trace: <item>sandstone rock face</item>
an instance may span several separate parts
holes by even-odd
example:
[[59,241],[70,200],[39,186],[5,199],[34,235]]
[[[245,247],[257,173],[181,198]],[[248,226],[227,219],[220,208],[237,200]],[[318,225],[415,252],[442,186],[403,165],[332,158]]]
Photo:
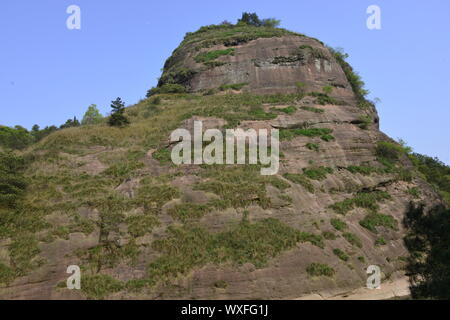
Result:
[[[353,94],[342,70],[325,47],[315,40],[309,38],[296,36],[286,36],[277,38],[262,38],[235,47],[234,55],[225,55],[216,60],[225,63],[221,66],[202,71],[202,65],[195,62],[192,54],[187,55],[184,66],[199,71],[188,84],[193,91],[216,88],[222,85],[241,83],[249,83],[244,89],[256,93],[285,93],[296,92],[297,88],[295,84],[300,81],[308,85],[307,91],[320,91],[323,86],[333,83],[339,88],[335,94],[345,97],[352,97]],[[218,45],[194,53],[195,55],[207,50],[224,50],[228,47]],[[323,53],[323,57],[315,57],[310,54],[311,48]],[[301,58],[297,58],[296,54],[302,54]]]
[[[404,259],[408,254],[403,242],[405,232],[402,222],[408,203],[422,201],[431,206],[442,201],[433,189],[414,173],[407,157],[401,153],[393,169],[387,170],[377,153],[379,141],[392,141],[378,129],[378,115],[373,106],[360,107],[358,97],[336,57],[319,41],[300,35],[286,34],[281,36],[262,37],[247,41],[228,41],[203,47],[191,42],[181,46],[167,62],[159,85],[181,83],[193,94],[185,98],[163,95],[159,113],[152,118],[140,117],[150,111],[147,100],[131,108],[137,114],[130,127],[116,131],[110,128],[80,128],[63,131],[50,137],[40,145],[40,149],[50,148],[59,139],[77,151],[75,157],[68,153],[57,161],[36,163],[28,175],[41,175],[46,179],[56,172],[74,172],[69,189],[60,180],[54,188],[63,194],[52,202],[79,200],[72,212],[53,208],[44,218],[52,227],[36,235],[40,252],[35,259],[42,258],[44,262],[8,284],[0,286],[0,299],[83,299],[90,296],[85,292],[56,288],[68,276],[65,272],[68,265],[80,264],[86,276],[108,275],[125,285],[119,289],[112,289],[102,298],[119,299],[292,299],[317,293],[329,296],[365,286],[368,265],[380,265],[384,281],[403,278]],[[203,121],[205,128],[225,129],[229,116],[248,108],[246,98],[272,94],[292,95],[289,101],[261,98],[257,115],[274,115],[263,120],[253,115],[239,118],[237,126],[246,129],[310,130],[281,140],[280,170],[276,176],[278,184],[260,182],[260,177],[248,178],[247,172],[220,181],[204,167],[193,165],[176,166],[162,160],[165,151],[170,150],[169,129],[180,127],[192,130],[194,121]],[[207,244],[203,239],[197,247],[187,250],[179,243],[165,251],[160,249],[161,241],[169,238],[172,228],[202,227],[211,236],[225,234],[245,221],[251,225],[273,219],[288,227],[320,238],[323,245],[308,241],[299,241],[275,254],[264,264],[251,263],[258,252],[250,258],[244,254],[240,263],[222,257],[227,246],[218,251],[222,262],[206,257],[170,276],[148,279],[149,270],[159,263],[163,266],[151,275],[155,277],[179,261],[157,260],[184,250],[181,260],[193,259],[190,253]],[[112,194],[124,196],[121,212],[111,205],[106,209],[90,198],[96,191],[100,187],[99,198],[107,198]],[[378,225],[370,230],[360,222],[375,212],[395,220],[395,225]],[[341,213],[334,205],[362,196],[379,195],[389,195],[379,200],[359,200]],[[326,264],[334,270],[333,276],[313,275],[306,270],[314,263]],[[226,191],[240,183],[233,196],[243,203],[218,206],[210,205],[222,200],[233,203]],[[0,242],[0,262],[9,266],[8,239]],[[129,289],[129,281],[149,280],[152,284],[136,290]],[[308,169],[318,170],[329,168],[320,178],[306,175]],[[106,263],[88,267],[102,252],[106,252]],[[202,188],[202,184],[221,182],[225,188]],[[198,56],[218,51],[224,53],[202,61]],[[77,190],[90,182],[95,186],[80,196]],[[329,134],[309,135],[314,129],[329,129]],[[341,230],[334,225],[336,218],[347,224]],[[214,109],[224,110],[224,116],[207,112]],[[131,262],[126,259],[134,249],[138,250]],[[324,87],[332,87],[321,102]],[[177,216],[173,210],[180,206],[185,210]],[[93,227],[80,229],[79,220]],[[191,214],[186,221],[179,216],[187,212]],[[149,144],[142,136],[160,144]],[[300,175],[302,180],[291,179],[292,175]],[[185,112],[184,117],[177,118],[177,112]],[[143,156],[132,161],[136,152]],[[99,136],[96,130],[104,130],[104,136]],[[412,189],[420,190],[419,195],[411,193]],[[158,223],[147,220],[151,215]],[[345,256],[338,257],[337,252],[344,252]],[[252,189],[252,185],[260,186],[259,190]],[[74,134],[80,130],[81,139]],[[179,77],[180,70],[187,76]],[[230,168],[223,167],[225,175]],[[116,260],[109,259],[114,253]]]

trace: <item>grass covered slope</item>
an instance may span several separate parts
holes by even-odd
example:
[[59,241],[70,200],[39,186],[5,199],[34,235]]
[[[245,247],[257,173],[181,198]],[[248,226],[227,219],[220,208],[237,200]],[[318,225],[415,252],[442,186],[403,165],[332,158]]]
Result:
[[[362,276],[365,265],[362,261],[398,256],[398,251],[379,252],[374,243],[384,236],[384,243],[399,242],[401,238],[396,222],[401,213],[390,214],[398,205],[396,194],[388,195],[396,185],[402,185],[400,154],[374,148],[372,165],[342,167],[343,159],[335,158],[330,162],[323,157],[326,150],[336,148],[343,142],[340,132],[348,129],[336,127],[327,131],[337,135],[332,141],[315,134],[306,134],[308,129],[281,142],[282,167],[278,175],[266,177],[260,175],[258,166],[175,166],[171,164],[167,138],[171,131],[186,124],[186,120],[196,117],[203,119],[224,119],[224,127],[244,126],[248,123],[273,121],[281,117],[295,117],[299,113],[322,117],[332,105],[323,106],[324,114],[301,109],[305,100],[312,99],[309,94],[275,95],[230,94],[205,96],[189,94],[169,94],[149,98],[125,110],[131,125],[121,128],[99,124],[66,129],[55,132],[24,152],[24,160],[13,159],[21,165],[13,168],[20,179],[26,180],[26,190],[20,198],[20,205],[3,211],[2,254],[0,281],[5,288],[19,278],[64,269],[66,264],[80,264],[83,274],[83,296],[91,298],[104,298],[118,294],[128,297],[143,294],[148,297],[164,292],[169,296],[176,294],[168,284],[191,279],[192,272],[200,272],[205,266],[213,266],[218,275],[224,269],[233,270],[231,274],[239,273],[242,266],[249,264],[273,277],[272,263],[289,252],[301,260],[296,277],[319,287],[324,286],[322,278],[345,279],[352,273],[354,281]],[[302,153],[313,159],[301,170],[292,170],[290,163],[297,163],[290,156],[298,143],[303,145]],[[64,273],[49,280],[52,294],[64,295],[65,290],[57,286],[65,277]],[[352,188],[336,189],[333,185],[351,179],[355,182]],[[338,217],[347,221],[348,226],[332,232]],[[285,105],[294,106],[297,111],[290,116],[281,111]],[[218,280],[203,279],[200,286],[213,286]],[[415,184],[408,181],[402,196],[413,198],[407,191]],[[384,260],[387,270],[395,271],[395,265]],[[306,147],[311,143],[320,145],[320,150]],[[228,278],[226,288],[233,289],[232,278]],[[311,271],[318,266],[331,272]],[[353,125],[364,136],[368,131]],[[24,287],[13,294],[27,294]],[[261,287],[268,280],[261,276]],[[390,181],[391,187],[381,181]],[[367,209],[367,214],[357,209]]]

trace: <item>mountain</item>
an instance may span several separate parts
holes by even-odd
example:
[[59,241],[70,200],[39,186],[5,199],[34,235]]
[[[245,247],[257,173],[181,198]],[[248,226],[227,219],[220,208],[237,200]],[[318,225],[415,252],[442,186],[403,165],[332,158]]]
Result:
[[[383,281],[402,279],[408,252],[403,242],[406,231],[402,222],[410,203],[423,203],[428,207],[443,203],[441,196],[417,170],[411,161],[408,148],[394,141],[379,130],[379,118],[374,104],[365,98],[364,83],[345,60],[346,54],[327,47],[318,40],[283,29],[239,23],[208,26],[188,34],[166,63],[157,87],[149,90],[147,98],[124,110],[130,125],[112,128],[105,122],[57,130],[22,152],[20,160],[11,155],[3,159],[5,173],[14,189],[14,201],[1,206],[0,247],[0,299],[181,299],[265,299],[296,298],[313,293],[331,295],[366,286],[368,265],[380,266]],[[169,156],[174,145],[168,138],[177,127],[193,131],[195,121],[203,121],[203,130],[232,128],[280,130],[280,168],[276,175],[260,175],[260,165],[174,165]],[[81,267],[81,290],[65,289],[70,264]]]

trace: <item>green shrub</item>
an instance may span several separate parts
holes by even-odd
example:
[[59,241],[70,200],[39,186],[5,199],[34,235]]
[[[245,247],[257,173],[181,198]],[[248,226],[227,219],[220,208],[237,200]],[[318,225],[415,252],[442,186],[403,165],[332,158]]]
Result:
[[401,145],[394,143],[386,141],[380,141],[377,145],[376,151],[376,155],[381,158],[393,162],[397,161],[400,157],[402,155],[406,153],[405,149]]
[[320,181],[325,179],[327,175],[327,174],[331,174],[335,171],[331,168],[327,167],[320,166],[322,167],[304,169],[304,175],[311,179]]
[[86,296],[90,299],[103,299],[109,295],[113,293],[118,292],[124,289],[124,284],[120,281],[115,279],[108,275],[98,274],[96,275],[83,275],[81,278],[81,289]]
[[226,84],[221,85],[219,88],[219,90],[224,91],[229,89],[236,90],[240,90],[245,86],[249,84],[245,82],[244,83]]
[[227,49],[221,50],[217,50],[205,52],[203,52],[194,57],[195,62],[200,63],[207,63],[212,61],[222,56],[227,55],[234,55],[235,48],[228,48]]
[[312,112],[317,113],[324,113],[325,111],[326,110],[314,107],[302,106],[301,109],[303,110]]
[[378,246],[385,245],[387,244],[386,240],[382,237],[378,238],[375,241],[375,245]]
[[309,92],[308,95],[316,98],[316,103],[320,105],[345,105],[346,103],[344,101],[338,100],[329,96],[326,94],[318,92]]
[[359,222],[361,226],[375,233],[378,233],[376,227],[382,226],[383,227],[389,228],[393,230],[397,230],[397,228],[398,222],[391,216],[373,212],[370,212],[364,219]]
[[333,250],[333,252],[337,257],[343,261],[347,261],[349,260],[349,256],[343,251],[340,249],[337,248]]
[[407,192],[413,197],[415,198],[419,198],[420,196],[420,192],[419,188],[415,187],[411,187],[413,188],[408,188]]
[[172,217],[182,221],[186,221],[190,219],[199,218],[200,218],[213,208],[210,208],[208,205],[204,204],[186,203],[182,203],[184,204],[179,204],[168,210],[168,214],[172,216]]
[[378,210],[379,206],[378,207],[378,202],[385,200],[391,199],[391,196],[387,192],[381,191],[374,191],[370,192],[360,192],[353,198],[346,199],[340,202],[338,202],[330,206],[335,211],[340,214],[345,214],[356,207],[363,208],[367,209],[373,212],[374,211]]
[[324,231],[322,234],[323,238],[325,238],[327,240],[335,240],[337,238],[335,234],[333,232],[329,231]]
[[302,185],[305,189],[311,193],[314,193],[315,189],[313,185],[305,175],[299,174],[286,173],[282,176],[285,178],[294,183]]
[[343,233],[343,237],[351,244],[354,246],[359,247],[357,248],[362,248],[362,243],[360,239],[354,234],[349,232],[345,232],[347,233]]
[[308,266],[306,270],[309,275],[312,276],[322,276],[331,277],[335,274],[335,270],[331,267],[326,264],[317,263],[313,263]]
[[332,129],[324,128],[310,128],[308,129],[282,129],[281,128],[279,138],[280,136],[280,140],[290,140],[297,136],[317,137],[318,136],[322,138],[323,140],[327,141],[334,138],[329,134],[333,132],[333,130]]
[[318,152],[319,150],[319,144],[313,143],[308,143],[307,142],[306,147],[310,150]]
[[337,230],[340,231],[342,231],[347,228],[347,224],[343,221],[337,218],[334,218],[330,220],[331,225]]
[[292,114],[296,112],[295,111],[298,109],[294,106],[287,106],[289,107],[281,108],[275,108],[271,110],[281,112],[288,114]]
[[23,175],[23,171],[25,168],[25,158],[18,156],[11,152],[0,152],[0,209],[5,208],[14,209],[18,206],[25,192],[27,186],[27,182]]
[[329,85],[325,86],[322,89],[323,92],[328,95],[332,93],[333,89],[333,87]]
[[13,269],[9,267],[2,263],[0,263],[0,284],[8,285],[12,282],[15,277],[15,274]]
[[23,149],[27,147],[33,143],[34,139],[31,133],[24,128],[20,126],[16,126],[12,128],[0,125],[0,147],[4,147],[10,149]]

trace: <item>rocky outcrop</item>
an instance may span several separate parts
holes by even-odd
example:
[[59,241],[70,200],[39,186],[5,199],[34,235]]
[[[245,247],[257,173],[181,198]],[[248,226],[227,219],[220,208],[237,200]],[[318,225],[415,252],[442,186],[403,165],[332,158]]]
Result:
[[[317,40],[279,29],[221,26],[212,26],[188,35],[167,61],[158,86],[150,95],[161,93],[158,104],[153,96],[128,109],[128,114],[132,119],[130,127],[119,129],[104,126],[73,128],[54,133],[29,152],[37,157],[27,174],[33,182],[27,200],[37,207],[42,199],[48,202],[37,218],[43,218],[35,234],[38,251],[30,260],[40,261],[0,287],[0,299],[82,299],[87,298],[136,299],[294,299],[309,294],[313,297],[330,296],[365,286],[368,265],[380,265],[384,281],[404,279],[403,268],[407,251],[403,243],[405,232],[402,221],[409,202],[423,201],[429,205],[441,202],[435,191],[416,174],[401,147],[380,131],[378,117],[374,105],[364,99],[360,84],[340,57]],[[194,121],[203,121],[204,129],[213,128],[224,130],[230,123],[244,129],[278,129],[282,132],[280,170],[271,181],[244,169],[224,166],[218,169],[194,165],[175,166],[166,159],[172,145],[167,141],[171,130],[180,127],[192,130]],[[84,279],[82,291],[64,290],[67,265],[81,265]],[[0,241],[0,263],[8,268],[15,268],[10,238]],[[189,91],[187,95],[167,95],[163,93]],[[310,268],[318,264],[327,269],[320,272]]]

